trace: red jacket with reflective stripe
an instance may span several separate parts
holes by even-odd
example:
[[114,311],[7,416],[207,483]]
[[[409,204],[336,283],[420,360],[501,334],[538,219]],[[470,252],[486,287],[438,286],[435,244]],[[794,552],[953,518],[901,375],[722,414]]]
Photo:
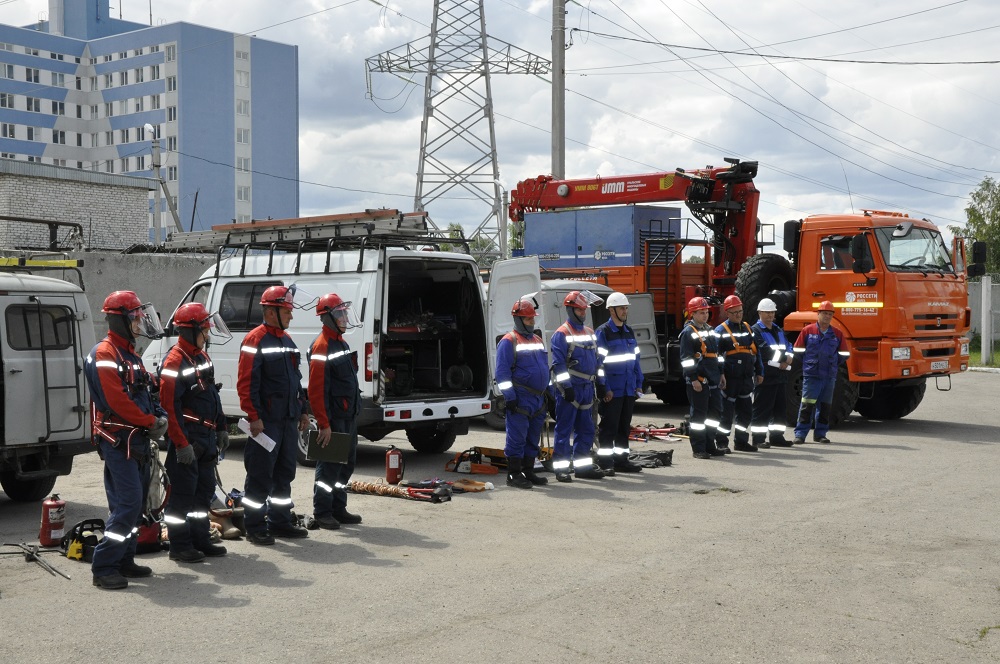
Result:
[[[130,394],[130,376],[132,383],[143,380],[143,375],[149,377],[142,364],[141,358],[135,353],[132,343],[110,331],[107,337],[99,342],[91,352],[88,362],[88,381],[91,385],[92,397],[99,410],[110,409],[115,417],[124,423],[137,427],[150,428],[156,421],[156,409],[147,389],[143,389],[135,395]],[[93,384],[95,376],[99,385]]]
[[331,427],[331,420],[349,420],[354,418],[360,408],[360,394],[354,355],[340,333],[324,325],[320,334],[314,341],[309,354],[309,386],[308,391],[311,408],[320,429]]
[[279,328],[262,324],[247,334],[241,345],[238,367],[237,389],[242,409],[251,422],[257,420],[296,419],[304,412],[308,412],[308,401],[301,385],[302,377],[300,370],[300,353],[288,334]]
[[160,401],[168,416],[168,436],[177,448],[189,445],[187,432],[193,430],[197,438],[202,438],[210,432],[214,436],[216,432],[198,423],[183,420],[185,410],[200,419],[215,425],[216,429],[225,430],[226,420],[222,410],[220,397],[214,382],[214,373],[211,360],[206,353],[180,338],[164,359],[160,369]]

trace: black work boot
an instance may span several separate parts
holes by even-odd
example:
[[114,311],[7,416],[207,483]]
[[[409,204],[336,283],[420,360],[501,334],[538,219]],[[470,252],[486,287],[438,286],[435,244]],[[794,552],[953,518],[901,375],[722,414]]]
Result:
[[522,471],[522,459],[517,457],[507,457],[508,471],[506,481],[507,486],[523,489],[529,489],[533,488],[533,484],[527,479]]
[[629,458],[627,453],[614,456],[613,469],[614,471],[626,473],[638,473],[642,471],[642,466],[633,462]]
[[526,479],[532,484],[536,486],[546,485],[548,481],[547,478],[539,476],[534,470],[535,458],[534,456],[526,456],[522,458],[522,471]]

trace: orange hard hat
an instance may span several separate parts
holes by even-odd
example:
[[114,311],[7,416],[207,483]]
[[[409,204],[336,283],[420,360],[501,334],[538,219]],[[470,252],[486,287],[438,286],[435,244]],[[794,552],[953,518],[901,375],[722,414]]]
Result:
[[260,303],[262,305],[282,308],[290,310],[293,308],[293,303],[294,291],[289,288],[282,285],[275,285],[269,287],[263,292]]
[[822,312],[823,311],[834,312],[835,310],[832,302],[828,300],[823,300],[819,306],[818,311]]
[[521,317],[535,317],[537,314],[534,304],[530,298],[522,298],[517,301],[514,304],[511,311],[512,316]]
[[734,308],[744,306],[740,299],[737,295],[731,295],[726,297],[724,301],[723,308],[727,311]]
[[688,314],[691,314],[701,310],[706,310],[711,308],[706,298],[698,296],[691,298],[687,304],[686,310]]

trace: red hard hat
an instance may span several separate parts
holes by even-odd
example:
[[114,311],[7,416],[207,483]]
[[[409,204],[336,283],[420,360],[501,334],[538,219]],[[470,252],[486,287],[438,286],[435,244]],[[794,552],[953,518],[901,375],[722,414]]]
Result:
[[572,291],[565,297],[563,305],[570,306],[577,309],[581,309],[585,310],[589,308],[586,300],[579,291]]
[[345,303],[340,296],[335,293],[330,293],[321,297],[318,301],[316,309],[316,314],[321,315],[328,313],[347,307],[351,303]]
[[828,300],[823,300],[819,306],[818,311],[823,311],[834,312],[835,310],[832,302]]
[[725,298],[723,306],[724,310],[728,311],[730,309],[743,306],[743,304],[738,296],[734,295],[731,295]]
[[182,327],[207,329],[212,326],[210,313],[203,304],[196,302],[189,302],[180,306],[175,313],[173,319],[173,324],[177,327]]
[[709,309],[711,308],[706,298],[698,296],[691,298],[687,304],[686,312],[689,314],[695,313],[696,311]]
[[535,317],[537,314],[534,305],[530,299],[526,298],[522,298],[515,302],[512,308],[511,313],[512,316],[523,317]]
[[136,294],[132,291],[116,291],[107,296],[103,305],[102,312],[108,314],[125,314],[143,306]]
[[260,304],[264,306],[270,306],[283,308],[291,310],[293,307],[292,301],[289,297],[289,288],[281,285],[276,285],[268,288],[263,292],[261,299]]

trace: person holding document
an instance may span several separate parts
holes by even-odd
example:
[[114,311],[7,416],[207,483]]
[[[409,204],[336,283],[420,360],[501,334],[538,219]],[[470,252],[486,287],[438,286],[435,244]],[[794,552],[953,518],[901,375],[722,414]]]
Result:
[[249,442],[244,451],[244,463],[247,473],[243,502],[247,540],[256,545],[274,545],[275,537],[302,538],[309,536],[307,530],[291,521],[291,484],[296,474],[298,435],[309,427],[309,403],[301,384],[300,355],[298,348],[286,332],[291,320],[295,287],[278,286],[267,287],[261,298],[264,322],[249,332],[242,342],[238,367],[237,389],[242,409],[247,415],[251,439],[264,434],[274,442],[273,447],[261,441]]
[[357,375],[357,359],[342,335],[350,328],[359,325],[349,302],[345,302],[336,293],[329,293],[319,299],[316,311],[323,324],[321,331],[313,343],[309,355],[309,374],[308,393],[313,412],[318,424],[317,444],[324,447],[330,444],[334,432],[348,435],[350,439],[346,463],[318,460],[316,466],[313,505],[315,522],[320,528],[334,530],[342,524],[361,524],[362,517],[347,511],[347,485],[355,468],[358,441],[356,419],[360,409],[360,393]]

